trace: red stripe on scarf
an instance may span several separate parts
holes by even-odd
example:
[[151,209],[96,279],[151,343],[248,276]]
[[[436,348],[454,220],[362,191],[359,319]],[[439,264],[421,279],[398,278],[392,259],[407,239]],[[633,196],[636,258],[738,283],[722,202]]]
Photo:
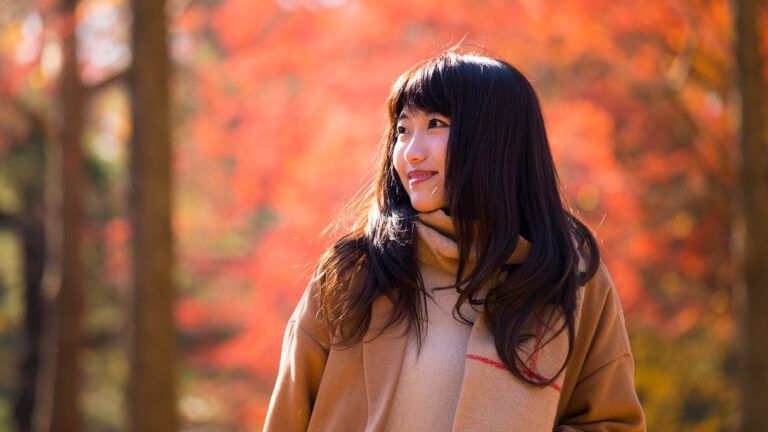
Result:
[[[479,361],[482,363],[504,370],[509,370],[504,364],[490,359],[482,356],[471,354],[467,354],[466,357],[470,359]],[[540,375],[530,371],[521,371],[525,377],[534,381],[545,381],[544,377]],[[562,389],[559,385],[553,382],[547,385],[552,388],[559,393],[561,393]]]

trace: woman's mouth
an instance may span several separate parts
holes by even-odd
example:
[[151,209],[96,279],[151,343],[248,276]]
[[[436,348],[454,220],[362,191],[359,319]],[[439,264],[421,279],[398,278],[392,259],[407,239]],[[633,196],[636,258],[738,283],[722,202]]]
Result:
[[437,174],[437,172],[433,171],[414,170],[407,173],[409,181],[409,186],[413,186],[413,185],[421,183],[428,180]]

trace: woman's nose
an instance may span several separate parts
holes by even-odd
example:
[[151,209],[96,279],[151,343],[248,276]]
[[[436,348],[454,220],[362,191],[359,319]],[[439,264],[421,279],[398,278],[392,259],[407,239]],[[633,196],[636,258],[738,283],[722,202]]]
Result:
[[414,132],[406,146],[404,152],[404,157],[407,162],[412,163],[417,163],[422,161],[427,158],[428,154],[425,137],[418,132]]

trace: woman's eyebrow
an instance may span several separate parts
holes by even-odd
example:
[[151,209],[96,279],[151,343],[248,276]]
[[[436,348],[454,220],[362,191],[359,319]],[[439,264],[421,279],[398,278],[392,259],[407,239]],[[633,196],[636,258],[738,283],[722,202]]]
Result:
[[[425,116],[437,116],[448,117],[438,112],[424,112]],[[397,118],[398,120],[403,119],[410,119],[410,116],[404,111],[402,111]]]

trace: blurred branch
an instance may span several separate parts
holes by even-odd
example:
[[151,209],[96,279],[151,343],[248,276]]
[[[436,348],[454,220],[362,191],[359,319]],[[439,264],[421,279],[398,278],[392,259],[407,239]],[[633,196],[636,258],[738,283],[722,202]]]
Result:
[[85,97],[91,97],[96,94],[114,84],[117,84],[126,81],[128,77],[128,73],[127,69],[120,71],[103,80],[91,85],[85,86]]
[[19,228],[22,222],[15,216],[7,212],[0,210],[0,229],[12,229],[14,230]]
[[102,349],[106,347],[112,347],[121,344],[126,332],[125,326],[121,326],[119,329],[113,330],[109,330],[93,331],[85,335],[84,334],[83,347],[90,350],[95,350]]

